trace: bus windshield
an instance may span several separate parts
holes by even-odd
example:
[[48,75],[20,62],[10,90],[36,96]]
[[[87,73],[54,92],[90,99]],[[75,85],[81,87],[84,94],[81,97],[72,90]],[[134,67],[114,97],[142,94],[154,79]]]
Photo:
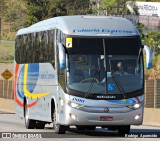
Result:
[[[81,39],[79,38],[75,40],[73,38],[73,47],[67,49],[68,53],[67,62],[67,85],[68,89],[84,93],[84,97],[88,93],[89,95],[96,94],[110,94],[108,95],[117,94],[122,94],[122,89],[124,94],[137,91],[143,88],[143,61],[142,56],[140,52],[140,46],[138,38],[129,38],[105,39],[105,52],[104,49],[102,39],[87,39],[83,38]],[[84,46],[84,42],[87,44]]]

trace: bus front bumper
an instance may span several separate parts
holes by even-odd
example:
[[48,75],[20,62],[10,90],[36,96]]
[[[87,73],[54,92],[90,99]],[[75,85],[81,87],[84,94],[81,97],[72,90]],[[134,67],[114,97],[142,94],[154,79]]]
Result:
[[143,106],[137,109],[128,111],[128,112],[113,113],[107,112],[109,113],[95,113],[87,112],[77,109],[71,107],[67,105],[66,105],[65,109],[63,113],[63,117],[62,115],[58,116],[61,117],[59,120],[61,124],[66,125],[94,125],[99,126],[106,125],[110,126],[111,125],[141,125],[143,121],[143,111],[144,107]]

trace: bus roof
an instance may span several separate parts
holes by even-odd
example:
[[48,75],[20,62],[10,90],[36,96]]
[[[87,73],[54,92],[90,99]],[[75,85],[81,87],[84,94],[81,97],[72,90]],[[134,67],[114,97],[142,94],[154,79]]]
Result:
[[94,16],[80,15],[78,16],[62,16],[49,19],[39,22],[27,28],[21,29],[17,32],[17,36],[19,35],[26,34],[30,33],[43,31],[55,29],[60,29],[64,34],[71,35],[91,36],[132,36],[139,35],[139,33],[135,26],[132,23],[132,22],[126,19],[121,17],[101,16]]

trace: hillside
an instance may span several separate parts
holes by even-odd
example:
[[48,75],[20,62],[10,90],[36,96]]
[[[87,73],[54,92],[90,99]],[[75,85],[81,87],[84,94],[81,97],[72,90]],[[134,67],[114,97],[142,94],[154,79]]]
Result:
[[26,5],[24,1],[25,0],[3,0],[3,1],[1,0],[0,3],[0,15],[2,23],[0,24],[2,25],[1,30],[1,39],[14,40],[15,38],[15,37],[17,30],[25,26],[26,12]]

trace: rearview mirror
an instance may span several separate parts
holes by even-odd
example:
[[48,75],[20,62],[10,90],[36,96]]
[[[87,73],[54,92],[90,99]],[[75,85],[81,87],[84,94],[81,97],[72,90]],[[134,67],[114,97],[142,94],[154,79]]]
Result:
[[147,45],[143,45],[144,51],[145,49],[146,57],[146,68],[148,69],[152,67],[152,63],[153,55],[152,51]]
[[66,67],[66,55],[65,50],[62,44],[60,43],[58,43],[59,55],[59,65],[60,69],[65,69]]

